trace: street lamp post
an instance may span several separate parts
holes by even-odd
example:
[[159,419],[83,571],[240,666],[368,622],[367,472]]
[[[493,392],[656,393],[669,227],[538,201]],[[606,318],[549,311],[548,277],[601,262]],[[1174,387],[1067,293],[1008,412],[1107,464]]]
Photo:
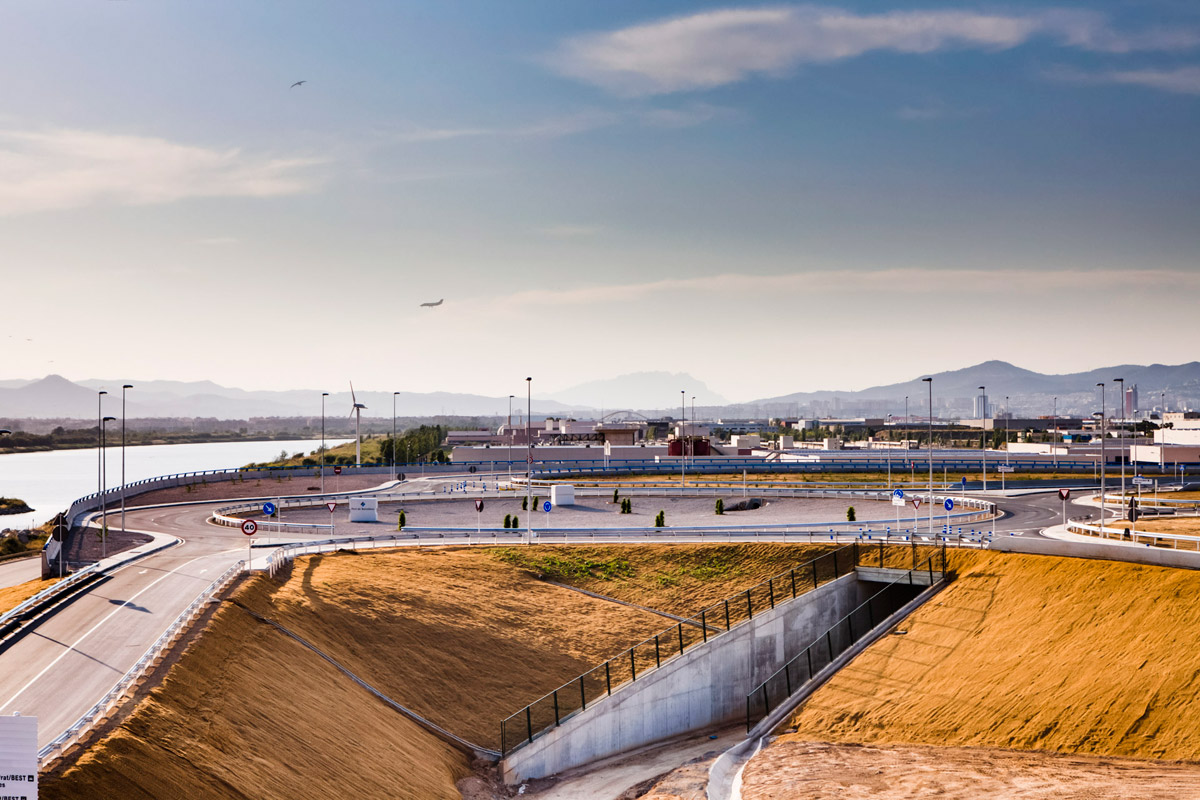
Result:
[[397,480],[396,459],[396,398],[400,392],[393,392],[393,433],[391,443],[392,480]]
[[532,444],[530,423],[531,417],[531,377],[527,377],[527,403],[526,426],[527,454],[527,502],[526,527],[528,543],[532,545],[532,531],[531,522],[534,512],[532,505]]
[[320,492],[324,495],[324,483],[325,465],[326,457],[325,452],[326,448],[325,439],[325,398],[330,394],[327,392],[322,392],[321,397],[321,448],[319,461],[320,483]]
[[928,498],[929,510],[929,532],[932,537],[934,520],[933,499],[933,447],[932,424],[932,377],[927,378],[923,378],[922,381],[927,383],[929,391],[929,417],[928,424],[929,446],[929,494]]
[[[887,460],[887,471],[888,479],[887,484],[889,492],[891,491],[892,487],[891,462],[890,451],[891,451],[890,444],[890,432],[889,430],[888,443],[888,447],[886,448]],[[887,424],[890,428],[892,418],[892,414],[887,414]]]
[[980,385],[979,389],[981,393],[981,427],[984,433],[981,437],[982,453],[982,479],[983,491],[987,491],[986,455],[987,445],[986,446],[987,434],[987,429],[984,420],[988,418],[986,391],[985,386]]
[[121,434],[121,528],[124,532],[126,523],[126,493],[125,486],[126,482],[125,461],[126,433],[126,390],[133,387],[129,384],[123,384],[122,389]]
[[686,411],[685,390],[681,390],[681,415],[682,419],[680,433],[681,455],[681,487],[686,487],[686,447],[685,443],[686,439]]
[[103,480],[103,460],[102,456],[103,436],[103,425],[102,400],[103,396],[107,394],[107,390],[98,390],[98,427],[97,431],[98,455],[97,475],[98,483],[98,495],[102,492]]
[[1101,496],[1101,514],[1100,521],[1102,536],[1103,536],[1106,507],[1105,495],[1106,487],[1105,473],[1106,461],[1106,453],[1105,449],[1106,429],[1105,386],[1104,382],[1099,382],[1095,385],[1101,389],[1102,408],[1101,421],[1101,454],[1100,458]]
[[1113,381],[1120,384],[1119,397],[1122,422],[1120,432],[1121,472],[1121,501],[1122,509],[1125,509],[1126,499],[1125,467],[1126,457],[1126,448],[1124,432],[1124,422],[1126,415],[1126,403],[1123,378],[1117,378]]
[[1052,454],[1053,464],[1056,470],[1057,464],[1057,448],[1059,437],[1059,429],[1057,411],[1057,397],[1054,397],[1054,418],[1055,430],[1054,441],[1052,445]]
[[512,477],[512,451],[514,443],[512,426],[511,422],[512,402],[515,396],[509,394],[508,401],[507,430],[509,441],[509,445],[507,455],[508,466],[510,481]]
[[106,416],[101,418],[101,431],[100,440],[102,472],[102,487],[100,499],[102,552],[102,558],[106,558],[107,520],[106,494],[107,490],[106,473],[106,447],[105,424],[110,421],[116,421],[116,417]]
[[1009,396],[1005,396],[1005,465],[1008,466],[1010,462],[1009,455],[1009,431],[1011,415],[1009,400]]
[[[1160,434],[1159,438],[1160,468],[1161,473],[1165,468],[1165,434]],[[1165,410],[1165,391],[1160,393],[1161,398],[1160,411],[1160,418],[1159,431],[1164,430],[1166,408]]]

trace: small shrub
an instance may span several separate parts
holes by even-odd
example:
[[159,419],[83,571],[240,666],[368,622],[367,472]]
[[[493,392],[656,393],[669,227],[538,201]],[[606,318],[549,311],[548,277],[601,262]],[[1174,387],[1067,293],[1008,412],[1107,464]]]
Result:
[[398,516],[397,531],[402,530],[406,523],[406,516],[405,511],[401,510],[398,512]]
[[511,519],[511,514],[506,514],[503,520],[503,529],[510,529]]
[[613,501],[612,499],[613,504],[617,504],[619,501],[619,489],[614,489],[613,494]]
[[848,522],[856,522],[856,512],[854,507],[850,506],[847,510],[846,516]]
[[524,512],[528,510],[528,496],[522,498],[521,508]]
[[656,516],[655,521],[655,527],[665,527],[665,511],[660,510]]
[[519,529],[519,518],[517,515],[513,515],[512,520],[511,529]]
[[717,498],[715,505],[715,515],[724,515],[724,506],[723,499]]

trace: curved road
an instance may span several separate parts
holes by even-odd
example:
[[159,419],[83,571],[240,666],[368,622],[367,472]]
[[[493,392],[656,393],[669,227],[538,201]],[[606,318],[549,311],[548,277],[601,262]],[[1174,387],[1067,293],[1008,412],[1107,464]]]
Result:
[[[231,501],[132,509],[127,514],[129,530],[178,536],[182,543],[118,569],[0,649],[0,714],[20,713],[39,717],[39,748],[53,741],[100,700],[213,580],[246,556],[246,538],[236,529],[208,524],[213,508],[233,502],[253,502],[248,498]],[[1004,498],[1005,517],[997,522],[996,531],[1037,535],[1039,528],[1058,523],[1061,506],[1056,493]],[[479,474],[421,479],[404,485],[428,487],[440,492],[441,486],[484,476]],[[324,531],[309,535],[287,535],[288,541],[328,538]],[[375,494],[400,494],[395,490]]]

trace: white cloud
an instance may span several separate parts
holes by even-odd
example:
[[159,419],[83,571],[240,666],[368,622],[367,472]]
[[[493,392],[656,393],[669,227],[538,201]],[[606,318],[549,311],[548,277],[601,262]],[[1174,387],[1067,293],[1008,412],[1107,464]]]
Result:
[[570,224],[561,224],[543,228],[539,231],[548,237],[567,239],[590,238],[596,236],[604,229],[598,225]]
[[814,293],[845,292],[855,295],[907,295],[923,297],[948,286],[970,286],[972,291],[1023,294],[1035,285],[1039,293],[1152,291],[1152,287],[1170,285],[1183,292],[1200,291],[1200,273],[1169,270],[1035,270],[1001,268],[988,270],[957,269],[898,268],[875,270],[809,270],[778,275],[728,274],[621,284],[598,285],[561,289],[528,289],[503,297],[466,301],[508,310],[516,306],[554,307],[642,301],[657,304],[668,298],[674,301],[684,294],[719,304],[724,299],[752,296],[807,297]]
[[168,203],[188,198],[211,197],[270,197],[307,192],[316,186],[306,169],[320,162],[314,159],[254,157],[235,149],[216,150],[149,137],[64,129],[33,131],[0,129],[0,215],[82,207],[96,204],[141,205]]
[[420,128],[399,135],[398,140],[402,142],[433,142],[467,138],[487,137],[496,138],[559,138],[613,125],[620,121],[620,116],[614,113],[594,110],[570,115],[549,118],[525,125],[498,127]]
[[953,48],[1004,50],[1020,45],[1039,35],[1054,36],[1068,46],[1107,52],[1191,47],[1200,42],[1195,31],[1155,29],[1130,36],[1113,31],[1103,16],[1085,11],[1057,10],[1029,15],[937,10],[860,15],[834,8],[811,6],[779,6],[747,9],[726,9],[667,19],[610,32],[590,34],[568,39],[549,57],[549,63],[561,73],[624,95],[649,95],[710,88],[741,81],[753,75],[782,76],[804,63],[827,63],[882,50],[904,53],[924,53]]
[[1120,84],[1141,86],[1176,93],[1200,95],[1200,66],[1189,66],[1168,70],[1145,69],[1141,70],[1113,71],[1096,76],[1102,81]]

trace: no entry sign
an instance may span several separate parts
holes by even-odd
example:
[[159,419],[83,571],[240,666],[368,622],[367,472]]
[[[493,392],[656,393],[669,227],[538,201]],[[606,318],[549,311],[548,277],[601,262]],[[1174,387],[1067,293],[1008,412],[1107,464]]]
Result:
[[335,466],[333,470],[335,475],[340,475],[342,472],[342,468],[339,466]]
[[258,526],[254,520],[246,520],[241,524],[241,529],[244,534],[248,536],[252,536],[257,532]]

